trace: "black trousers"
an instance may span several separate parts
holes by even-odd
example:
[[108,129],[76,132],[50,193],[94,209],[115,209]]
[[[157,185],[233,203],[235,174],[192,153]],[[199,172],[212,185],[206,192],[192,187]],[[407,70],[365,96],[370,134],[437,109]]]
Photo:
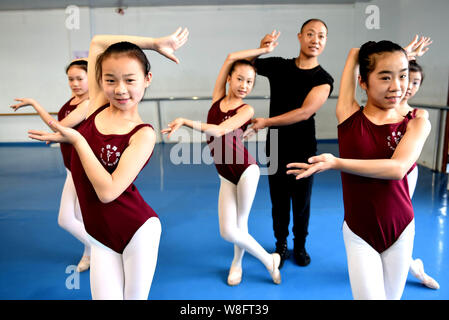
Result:
[[305,241],[308,234],[308,229],[310,214],[311,196],[312,192],[313,176],[304,179],[296,180],[295,176],[285,174],[286,170],[279,170],[276,174],[268,176],[269,182],[270,194],[272,205],[272,213],[274,234],[277,241],[286,241],[289,234],[290,214],[291,207],[293,212],[293,225],[292,230],[294,237],[295,247],[300,247],[305,245]]

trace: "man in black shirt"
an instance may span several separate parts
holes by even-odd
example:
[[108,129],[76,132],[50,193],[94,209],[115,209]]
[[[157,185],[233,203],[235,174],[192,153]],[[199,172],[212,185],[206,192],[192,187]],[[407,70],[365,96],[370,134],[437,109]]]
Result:
[[[293,212],[294,258],[298,265],[305,266],[310,263],[310,257],[305,249],[305,241],[308,234],[308,228],[310,212],[310,205],[313,177],[305,179],[296,180],[294,176],[286,174],[286,165],[291,162],[307,162],[308,158],[316,154],[316,144],[314,115],[326,101],[333,89],[333,78],[319,64],[317,59],[324,49],[327,38],[327,27],[324,22],[318,19],[310,19],[304,23],[298,35],[300,46],[300,52],[298,57],[289,59],[274,57],[253,60],[258,74],[268,77],[270,85],[270,105],[269,118],[254,118],[252,129],[257,130],[269,127],[266,150],[269,161],[275,158],[270,156],[270,149],[277,150],[278,168],[276,173],[268,175],[272,205],[273,228],[276,241],[276,250],[281,256],[281,267],[288,256],[287,241],[290,218],[290,202],[292,206]],[[261,40],[260,47],[265,46],[276,41],[280,34],[274,31]],[[277,141],[272,141],[278,145],[270,147],[270,130],[277,130]]]

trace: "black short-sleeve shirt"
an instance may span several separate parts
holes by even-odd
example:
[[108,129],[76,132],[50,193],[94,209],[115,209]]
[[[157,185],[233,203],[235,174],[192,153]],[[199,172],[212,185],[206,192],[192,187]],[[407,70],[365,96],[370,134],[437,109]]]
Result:
[[[301,107],[307,95],[314,87],[325,84],[329,84],[331,86],[329,96],[332,93],[334,80],[331,75],[327,72],[319,65],[311,69],[301,69],[296,66],[295,58],[286,59],[281,57],[269,57],[271,58],[255,59],[255,66],[258,74],[268,78],[270,86],[270,107],[269,116],[274,117]],[[298,161],[298,156],[307,157],[315,154],[316,149],[315,124],[314,115],[307,120],[286,126],[272,127],[270,129],[278,129],[278,152],[283,161]],[[267,153],[269,156],[269,139],[267,139]]]

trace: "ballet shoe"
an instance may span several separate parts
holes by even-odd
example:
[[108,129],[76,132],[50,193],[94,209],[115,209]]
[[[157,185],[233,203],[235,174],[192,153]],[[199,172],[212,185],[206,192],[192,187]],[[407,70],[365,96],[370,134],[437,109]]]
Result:
[[84,255],[79,262],[76,269],[77,272],[82,272],[88,270],[90,267],[90,256],[88,256]]
[[424,280],[424,268],[423,263],[421,259],[416,259],[412,261],[410,271],[414,277],[422,281]]
[[242,268],[240,267],[233,267],[231,266],[227,280],[228,285],[231,286],[235,286],[240,284],[242,277]]
[[281,275],[279,270],[279,266],[281,261],[281,258],[279,254],[277,253],[272,253],[271,255],[273,259],[273,266],[271,272],[270,270],[270,274],[275,284],[280,284],[281,282]]
[[429,288],[437,290],[440,287],[438,282],[436,280],[429,276],[425,273],[423,263],[421,259],[416,259],[412,261],[413,266],[410,270],[413,276],[420,280],[423,285]]
[[275,253],[277,253],[280,255],[281,259],[279,267],[280,270],[282,268],[285,261],[286,260],[290,257],[290,253],[287,246],[287,240],[283,240],[281,241],[277,241],[276,244],[276,248]]
[[422,281],[422,284],[431,289],[438,290],[440,287],[438,282],[434,279],[426,274],[425,277],[424,281]]

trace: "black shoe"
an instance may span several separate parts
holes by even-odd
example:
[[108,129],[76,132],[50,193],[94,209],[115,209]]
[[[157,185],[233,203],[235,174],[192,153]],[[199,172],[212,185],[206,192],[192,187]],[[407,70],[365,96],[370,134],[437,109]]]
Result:
[[284,261],[290,257],[290,254],[287,247],[287,241],[280,241],[276,242],[276,248],[275,252],[279,254],[281,258],[279,269],[281,269],[284,263]]
[[310,256],[309,256],[304,247],[300,248],[295,248],[293,254],[295,261],[299,266],[306,266],[310,264],[311,260]]

